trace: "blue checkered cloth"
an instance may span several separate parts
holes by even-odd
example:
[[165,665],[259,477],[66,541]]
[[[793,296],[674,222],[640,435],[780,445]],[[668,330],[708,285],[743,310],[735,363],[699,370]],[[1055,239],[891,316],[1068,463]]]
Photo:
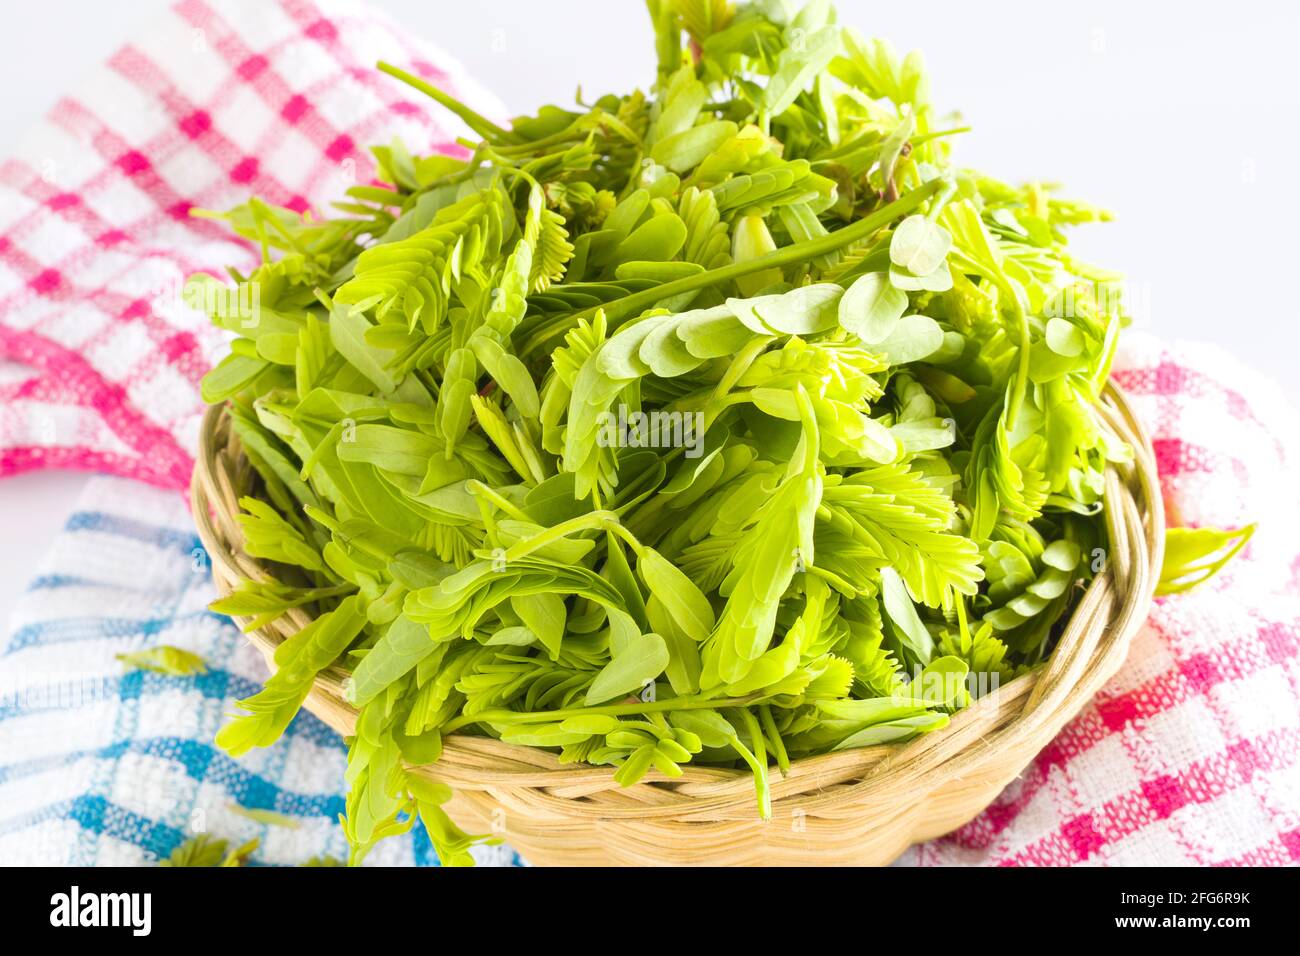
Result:
[[[125,480],[104,477],[92,479],[66,527],[16,608],[0,659],[0,865],[145,865],[163,858],[196,832],[227,839],[233,847],[257,836],[261,842],[250,864],[294,865],[316,856],[346,857],[346,843],[337,820],[344,807],[342,784],[347,749],[337,734],[308,712],[297,716],[279,743],[235,761],[212,745],[213,736],[238,699],[256,693],[267,673],[264,662],[229,619],[206,609],[215,597],[203,549],[181,497]],[[209,666],[204,675],[177,678],[124,667],[115,654],[168,644],[199,654]],[[418,822],[411,834],[381,843],[367,860],[367,865],[439,865]],[[475,849],[481,865],[522,865],[522,860],[507,846]],[[282,814],[288,821],[261,822],[239,812],[240,807]]]

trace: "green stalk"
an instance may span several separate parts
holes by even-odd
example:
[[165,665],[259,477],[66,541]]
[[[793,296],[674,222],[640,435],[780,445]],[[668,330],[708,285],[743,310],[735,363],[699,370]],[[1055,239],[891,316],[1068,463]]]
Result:
[[589,317],[602,308],[613,330],[621,320],[634,316],[667,298],[713,286],[768,269],[806,262],[867,238],[899,217],[909,213],[938,192],[944,185],[944,179],[935,179],[921,186],[860,220],[824,236],[787,246],[766,255],[740,263],[734,263],[657,286],[572,315],[560,316],[544,324],[531,335],[520,352],[524,358],[537,354],[551,341],[577,325],[579,319]]
[[759,718],[764,732],[770,744],[779,769],[783,776],[788,774],[790,770],[790,761],[774,719],[769,705],[764,704],[759,706]]
[[479,480],[471,480],[466,485],[467,489],[478,498],[487,500],[517,520],[529,523],[535,523],[534,519],[499,492]]
[[551,527],[530,538],[520,541],[507,550],[504,556],[507,562],[525,557],[535,551],[568,535],[584,531],[603,529],[614,530],[618,527],[618,518],[612,511],[601,511],[589,512]]
[[754,776],[756,792],[761,818],[767,820],[771,818],[771,799],[766,751],[763,734],[756,719],[747,707],[740,708],[741,718],[750,736],[753,747],[752,753],[735,737],[732,741],[732,745],[742,756],[750,766]]
[[476,723],[541,723],[559,721],[575,716],[603,715],[617,717],[723,707],[742,707],[758,699],[758,694],[740,698],[717,698],[711,699],[677,698],[638,704],[621,704],[564,708],[551,711],[527,712],[503,710],[485,710],[472,715],[463,715],[450,721],[440,729],[443,735],[450,734],[463,727]]
[[712,393],[712,399],[723,399],[750,368],[757,359],[775,339],[775,337],[759,337],[746,344],[732,360]]
[[1012,290],[1008,287],[1007,292],[1012,303],[1018,330],[1019,342],[1017,361],[1017,370],[1015,374],[1007,419],[1007,431],[1010,432],[1014,427],[1026,393],[1030,368],[1030,331],[1026,313]]
[[515,134],[502,128],[441,90],[422,79],[387,62],[379,61],[376,65],[378,70],[396,78],[428,96],[456,115],[474,132],[485,139],[517,142]]

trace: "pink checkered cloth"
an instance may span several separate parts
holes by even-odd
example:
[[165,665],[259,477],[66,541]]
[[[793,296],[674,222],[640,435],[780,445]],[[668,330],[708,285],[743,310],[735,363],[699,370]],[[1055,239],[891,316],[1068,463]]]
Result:
[[387,59],[452,91],[488,116],[501,110],[446,54],[410,37],[376,11],[354,3],[329,0],[182,0],[144,36],[120,49],[73,95],[63,99],[0,168],[0,475],[49,466],[104,471],[176,489],[188,485],[200,417],[198,380],[225,348],[225,336],[181,301],[183,278],[200,270],[224,277],[227,264],[248,270],[258,262],[251,244],[233,238],[224,224],[189,216],[194,207],[223,210],[253,195],[295,209],[324,209],[350,186],[369,181],[374,167],[365,145],[400,137],[412,151],[455,150],[454,138],[467,132],[447,113],[373,68],[376,60]]
[[[400,137],[416,152],[444,148],[460,129],[371,66],[383,57],[455,90],[489,116],[501,110],[444,55],[409,38],[369,8],[317,0],[182,0],[158,30],[119,51],[77,96],[63,100],[16,154],[0,167],[0,377],[0,474],[51,466],[113,472],[175,490],[187,486],[199,419],[198,380],[224,350],[224,336],[180,302],[180,283],[189,272],[253,267],[256,254],[221,225],[188,217],[190,207],[224,209],[253,193],[294,208],[322,207],[373,170],[361,144]],[[1282,864],[1300,858],[1300,500],[1294,480],[1300,452],[1295,413],[1279,392],[1213,349],[1186,347],[1171,351],[1140,335],[1130,339],[1118,376],[1154,434],[1167,502],[1188,524],[1263,524],[1244,557],[1207,588],[1158,602],[1123,671],[984,814],[952,835],[910,850],[903,862],[924,864]]]

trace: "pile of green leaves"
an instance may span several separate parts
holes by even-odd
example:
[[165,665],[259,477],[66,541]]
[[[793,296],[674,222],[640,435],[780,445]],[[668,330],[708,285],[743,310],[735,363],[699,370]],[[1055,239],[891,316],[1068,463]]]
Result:
[[[1094,411],[1125,319],[1114,296],[1097,294],[1114,276],[1079,263],[1066,250],[1065,229],[1105,215],[1034,185],[1018,187],[951,165],[951,130],[937,123],[921,61],[839,25],[827,2],[649,0],[659,72],[649,94],[607,95],[571,110],[550,106],[503,129],[402,70],[380,66],[458,114],[479,138],[467,158],[410,155],[398,142],[373,149],[383,185],[353,187],[331,218],[306,217],[253,200],[224,217],[263,250],[263,265],[235,281],[257,283],[257,319],[217,307],[212,319],[236,335],[230,355],[204,379],[205,400],[228,403],[234,430],[262,481],[240,516],[248,552],[275,567],[278,583],[249,581],[213,607],[263,625],[297,606],[315,619],[277,649],[277,671],[217,738],[234,756],[277,740],[322,671],[344,672],[360,717],[350,745],[345,826],[356,861],[379,839],[422,820],[445,863],[466,863],[473,843],[441,810],[451,792],[404,769],[437,761],[446,734],[476,734],[554,751],[561,761],[608,765],[620,785],[694,764],[751,768],[761,814],[769,811],[768,775],[807,755],[899,742],[944,726],[978,688],[1007,680],[1046,659],[1063,618],[1104,557],[1103,469],[1132,453],[1106,435]],[[606,412],[699,415],[699,448],[602,441]],[[198,294],[218,280],[195,277]]]

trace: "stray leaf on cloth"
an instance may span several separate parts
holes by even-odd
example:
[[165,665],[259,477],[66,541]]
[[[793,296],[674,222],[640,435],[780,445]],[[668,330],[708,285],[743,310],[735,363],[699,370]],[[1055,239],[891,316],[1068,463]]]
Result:
[[174,850],[167,860],[160,861],[159,865],[165,867],[239,867],[244,865],[248,857],[255,853],[261,842],[256,838],[244,844],[231,848],[227,840],[214,838],[206,834],[201,833],[184,842]]
[[1257,526],[1253,524],[1237,529],[1191,528],[1171,528],[1167,530],[1165,557],[1156,594],[1161,595],[1180,594],[1206,581],[1215,575],[1248,544]]
[[141,669],[171,676],[188,676],[207,673],[206,663],[200,656],[180,648],[167,645],[161,645],[141,651],[116,654],[116,658],[129,668]]

